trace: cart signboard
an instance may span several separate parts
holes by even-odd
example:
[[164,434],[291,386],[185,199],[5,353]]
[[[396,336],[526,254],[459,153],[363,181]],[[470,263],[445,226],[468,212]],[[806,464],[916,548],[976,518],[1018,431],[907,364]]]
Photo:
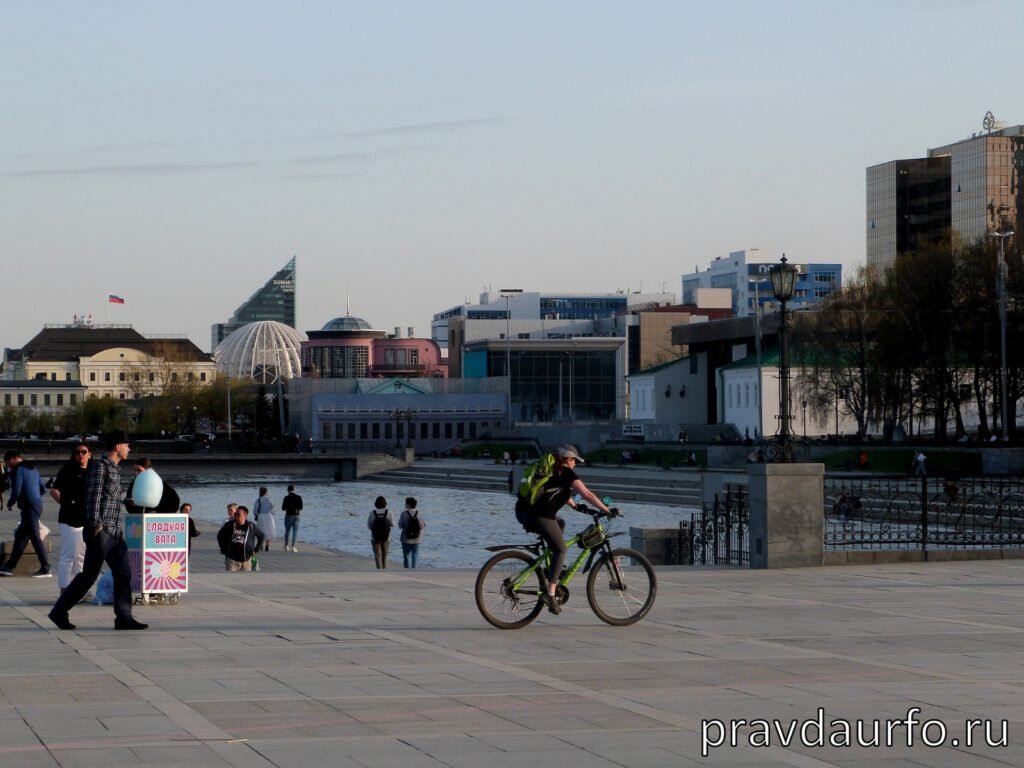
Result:
[[175,594],[187,592],[188,574],[188,516],[183,514],[151,514],[130,514],[126,516],[125,531],[132,576],[132,590],[144,594]]

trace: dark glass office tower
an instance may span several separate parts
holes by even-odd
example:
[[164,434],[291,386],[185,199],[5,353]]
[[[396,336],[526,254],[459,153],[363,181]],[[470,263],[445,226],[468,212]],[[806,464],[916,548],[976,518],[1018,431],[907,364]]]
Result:
[[946,156],[892,161],[867,168],[867,263],[869,267],[875,267],[880,275],[892,266],[898,256],[916,250],[921,243],[940,237],[951,225],[951,158]]
[[212,349],[216,349],[217,345],[235,330],[248,323],[264,320],[276,321],[296,328],[295,300],[296,260],[294,256],[290,261],[236,310],[229,321],[212,325]]

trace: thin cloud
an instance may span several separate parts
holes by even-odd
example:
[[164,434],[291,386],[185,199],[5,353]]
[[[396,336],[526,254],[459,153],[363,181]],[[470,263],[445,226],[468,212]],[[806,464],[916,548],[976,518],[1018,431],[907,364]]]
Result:
[[232,170],[255,167],[257,163],[249,161],[242,162],[207,163],[197,164],[176,164],[98,165],[94,166],[35,169],[19,171],[0,172],[0,177],[17,178],[52,177],[59,176],[134,176],[157,175],[178,175],[223,170]]
[[347,138],[357,138],[390,135],[402,135],[407,134],[447,132],[482,126],[491,125],[509,122],[508,118],[493,117],[491,118],[479,118],[445,121],[428,122],[371,129],[345,133],[340,135]]
[[376,152],[344,152],[340,153],[300,157],[293,159],[292,162],[303,164],[323,164],[353,162],[359,162],[369,160],[382,153]]

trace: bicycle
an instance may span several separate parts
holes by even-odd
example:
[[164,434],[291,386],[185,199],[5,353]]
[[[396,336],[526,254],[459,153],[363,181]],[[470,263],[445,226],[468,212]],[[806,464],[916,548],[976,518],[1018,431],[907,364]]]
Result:
[[[599,619],[613,626],[626,626],[637,622],[649,612],[655,600],[657,588],[653,566],[643,554],[630,548],[612,548],[609,540],[620,533],[607,533],[601,522],[602,517],[614,518],[620,514],[614,508],[609,515],[578,504],[576,510],[592,517],[592,524],[565,543],[568,547],[579,546],[580,554],[562,571],[555,597],[560,606],[569,600],[569,584],[580,569],[587,573],[586,594],[591,608]],[[491,625],[500,629],[516,629],[524,627],[537,618],[544,606],[541,596],[547,589],[546,571],[552,555],[541,538],[532,544],[498,545],[485,548],[497,553],[482,566],[475,583],[475,601],[482,616]],[[627,558],[636,565],[626,565]]]

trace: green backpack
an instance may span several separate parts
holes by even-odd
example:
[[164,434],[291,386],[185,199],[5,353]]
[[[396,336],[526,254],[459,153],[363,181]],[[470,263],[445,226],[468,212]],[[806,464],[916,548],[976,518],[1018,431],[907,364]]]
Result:
[[518,497],[532,504],[536,504],[545,484],[553,475],[556,463],[553,453],[547,453],[541,457],[539,461],[528,465],[523,474],[518,491]]

